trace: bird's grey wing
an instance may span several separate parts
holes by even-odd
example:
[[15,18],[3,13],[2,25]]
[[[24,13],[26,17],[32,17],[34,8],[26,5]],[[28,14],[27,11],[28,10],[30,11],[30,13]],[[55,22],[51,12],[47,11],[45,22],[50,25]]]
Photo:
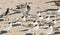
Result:
[[3,34],[9,32],[7,31],[1,31],[0,34]]
[[13,27],[22,25],[20,24],[16,24],[12,25]]
[[15,12],[10,14],[8,15],[11,15],[20,13],[22,12]]
[[60,28],[60,26],[58,27],[55,28]]
[[54,32],[54,34],[60,34],[60,32]]
[[23,31],[28,31],[30,29],[23,29],[25,30],[20,30],[20,32]]
[[57,1],[49,1],[47,2],[44,3],[50,3],[55,2]]
[[31,24],[27,25],[29,26],[23,25],[21,26],[25,27],[35,27]]

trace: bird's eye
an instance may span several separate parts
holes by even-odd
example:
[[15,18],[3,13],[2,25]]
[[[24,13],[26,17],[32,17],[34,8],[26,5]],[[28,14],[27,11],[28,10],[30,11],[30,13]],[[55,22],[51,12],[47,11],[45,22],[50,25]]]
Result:
[[48,18],[48,16],[45,17]]
[[10,24],[10,23],[11,22],[7,23]]
[[51,20],[54,21],[56,20]]
[[37,25],[38,24],[34,25],[37,26]]
[[50,24],[49,27],[51,26]]
[[20,17],[23,18],[25,16]]
[[36,22],[36,20],[32,21],[35,22]]
[[41,17],[41,16],[42,15],[38,16]]
[[40,13],[38,10],[37,14]]
[[36,12],[39,13],[39,12],[40,11]]

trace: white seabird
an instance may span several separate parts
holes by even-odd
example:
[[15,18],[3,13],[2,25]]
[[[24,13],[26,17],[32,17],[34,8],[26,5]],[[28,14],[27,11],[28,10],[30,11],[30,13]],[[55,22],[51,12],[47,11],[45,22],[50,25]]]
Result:
[[53,30],[53,26],[49,25],[48,29],[46,31],[47,34],[53,34],[54,32]]
[[44,19],[44,17],[40,15],[38,18],[38,20],[40,20]]
[[59,8],[57,12],[58,12],[59,14],[60,10]]
[[53,23],[56,24],[58,22],[55,20],[53,20]]
[[45,20],[49,21],[50,20],[50,16],[47,16]]
[[26,16],[21,16],[23,17],[16,18],[16,21],[26,21]]
[[36,24],[40,24],[38,22],[38,20],[32,20],[34,21],[30,24],[33,24],[35,27]]
[[8,27],[1,30],[0,33],[1,34],[5,33],[10,32],[10,31],[12,27],[12,23],[8,23],[10,24]]
[[37,15],[38,16],[42,15],[41,14],[38,10]]
[[22,20],[25,21],[26,19],[26,17],[24,16],[22,16]]
[[36,16],[39,18],[36,19],[40,20],[43,19],[43,15],[40,14],[42,13],[38,11]]

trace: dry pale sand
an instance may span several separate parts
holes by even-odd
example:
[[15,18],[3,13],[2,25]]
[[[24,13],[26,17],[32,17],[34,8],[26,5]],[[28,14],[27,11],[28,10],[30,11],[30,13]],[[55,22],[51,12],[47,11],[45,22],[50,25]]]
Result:
[[[4,13],[5,12],[7,8],[11,8],[15,9],[17,4],[22,4],[26,2],[31,2],[33,4],[29,4],[31,8],[30,12],[28,13],[32,14],[36,14],[37,11],[41,11],[49,8],[57,8],[57,6],[52,6],[54,3],[53,4],[49,3],[50,4],[45,4],[45,2],[50,1],[52,0],[0,0],[0,9],[1,7],[0,11],[0,15]],[[10,32],[3,34],[1,35],[25,35],[25,32],[19,32],[20,30],[27,29],[26,27],[20,26],[15,26],[17,27],[12,27],[12,30],[11,28]],[[18,14],[10,15],[4,16],[4,20],[8,20],[8,18],[10,22],[11,20],[11,22],[16,20],[16,18],[20,18],[18,17],[22,16],[22,13],[20,13]],[[0,30],[4,28],[4,27],[8,25],[8,22],[3,21],[1,22],[0,23]],[[36,32],[34,32],[38,35],[42,32],[46,31],[43,29],[41,29],[39,30]],[[54,26],[56,27],[60,26],[59,20],[58,23]],[[22,24],[27,25],[29,23],[27,22],[22,22]],[[42,15],[47,15],[45,16],[50,15],[52,14],[49,14],[43,13]],[[10,13],[13,13],[15,11],[10,11]],[[51,18],[51,20],[55,19],[56,18]],[[58,18],[60,18],[60,16],[55,17]],[[56,35],[60,35],[60,34],[56,34]],[[41,28],[42,28],[42,27],[41,26]]]

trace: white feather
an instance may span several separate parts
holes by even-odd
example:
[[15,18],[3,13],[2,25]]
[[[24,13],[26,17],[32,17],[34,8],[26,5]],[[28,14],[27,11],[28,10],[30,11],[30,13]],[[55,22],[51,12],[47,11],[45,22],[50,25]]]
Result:
[[59,10],[56,12],[60,12],[60,8]]
[[53,34],[54,33],[53,28],[51,25],[47,30],[46,29],[47,34]]
[[11,30],[12,26],[12,23],[10,23],[10,25],[6,28],[2,29],[3,31],[7,31]]

